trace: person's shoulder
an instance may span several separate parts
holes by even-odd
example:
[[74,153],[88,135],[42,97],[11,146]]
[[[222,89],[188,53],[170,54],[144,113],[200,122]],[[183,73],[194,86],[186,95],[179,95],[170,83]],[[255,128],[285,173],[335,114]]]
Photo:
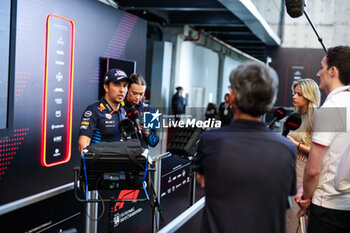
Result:
[[96,102],[92,104],[87,106],[82,115],[83,115],[84,118],[89,118],[93,116],[97,116],[98,114],[98,109],[100,102]]
[[142,108],[147,111],[152,112],[158,111],[157,110],[157,109],[151,105],[149,104],[145,104],[147,103],[142,102]]
[[270,135],[270,140],[275,142],[281,146],[281,147],[286,149],[293,153],[296,153],[296,149],[294,143],[293,143],[284,136],[281,135],[274,132],[272,132],[268,135]]
[[100,101],[97,101],[87,106],[86,110],[91,110],[95,111],[99,109],[98,108],[102,105],[104,104],[99,100]]
[[131,104],[126,100],[126,97],[121,103],[121,107],[125,110],[127,111],[131,108]]
[[143,102],[139,105],[142,106],[144,108],[154,109],[153,106],[144,102]]
[[233,132],[230,125],[226,125],[219,128],[213,128],[207,129],[203,132],[201,136],[207,138],[218,138],[218,137],[227,135]]
[[124,106],[128,104],[129,103],[126,97],[125,97],[123,101],[121,103],[122,106]]
[[124,115],[126,115],[128,111],[128,108],[125,106],[120,106],[120,113]]
[[100,113],[107,113],[105,112],[109,113],[106,106],[105,101],[102,99],[99,100],[92,104],[87,107],[86,110],[92,111],[92,112],[97,114]]
[[349,97],[350,99],[350,91],[342,91],[340,92],[335,94],[330,97],[332,98],[327,99],[323,105],[321,106],[323,107],[327,107],[328,105],[333,106],[331,105],[336,106],[340,105],[341,107],[343,104],[344,108],[345,106],[349,106],[350,104]]

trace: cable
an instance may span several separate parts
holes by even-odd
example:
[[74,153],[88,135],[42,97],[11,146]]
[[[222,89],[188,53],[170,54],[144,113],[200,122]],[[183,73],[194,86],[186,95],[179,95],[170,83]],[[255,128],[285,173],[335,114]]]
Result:
[[86,212],[86,216],[92,221],[96,221],[100,220],[103,216],[105,211],[105,205],[102,197],[98,192],[98,196],[100,200],[101,198],[102,206],[102,211],[100,216],[95,219],[93,218]]
[[145,179],[147,174],[148,168],[148,161],[149,157],[149,153],[148,151],[147,156],[145,168],[145,171],[143,176],[142,183],[145,194],[147,198],[147,200],[149,200],[149,196],[147,191],[146,188],[146,184]]
[[84,168],[85,182],[86,182],[85,189],[86,187],[85,196],[87,202],[88,200],[88,183],[87,174],[85,160],[85,154],[86,153],[82,152],[83,164]]

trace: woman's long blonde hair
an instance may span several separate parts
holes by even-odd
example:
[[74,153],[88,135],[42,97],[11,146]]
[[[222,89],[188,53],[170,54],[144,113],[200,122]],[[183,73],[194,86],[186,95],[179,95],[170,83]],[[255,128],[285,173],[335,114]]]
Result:
[[298,107],[295,108],[295,111],[300,114],[302,119],[302,123],[297,132],[301,133],[301,142],[304,144],[311,145],[311,140],[313,129],[313,122],[315,110],[320,106],[320,93],[319,88],[317,84],[314,80],[308,78],[306,79],[301,79],[297,81],[294,81],[291,88],[294,93],[296,86],[299,86],[301,90],[301,94],[307,101],[308,99],[308,104],[306,113],[302,114],[301,113],[301,109]]

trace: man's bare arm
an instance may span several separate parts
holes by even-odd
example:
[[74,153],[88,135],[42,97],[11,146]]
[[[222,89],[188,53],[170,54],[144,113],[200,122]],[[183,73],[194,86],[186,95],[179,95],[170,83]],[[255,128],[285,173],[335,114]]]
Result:
[[79,151],[81,154],[82,150],[82,149],[86,148],[89,144],[90,145],[91,138],[83,135],[82,134],[79,138]]
[[303,199],[311,199],[316,188],[318,184],[322,166],[322,162],[325,154],[328,147],[313,143],[312,143],[310,151],[304,173],[303,183],[304,191],[303,195]]

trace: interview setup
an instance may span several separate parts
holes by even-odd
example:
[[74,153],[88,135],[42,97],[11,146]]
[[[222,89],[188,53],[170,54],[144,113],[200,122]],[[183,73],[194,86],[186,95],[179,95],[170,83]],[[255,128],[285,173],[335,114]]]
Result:
[[[214,120],[216,124],[211,124],[210,120],[196,122],[190,119],[181,118],[183,124],[179,123],[171,138],[167,134],[167,152],[163,154],[150,156],[148,146],[142,146],[142,142],[146,140],[142,130],[150,128],[162,129],[159,112],[139,112],[136,108],[132,107],[125,112],[125,118],[118,121],[119,141],[104,141],[103,137],[105,133],[102,127],[97,137],[93,136],[89,146],[81,149],[82,156],[80,166],[74,168],[74,195],[78,201],[85,204],[85,228],[87,232],[97,232],[101,230],[105,231],[108,224],[108,232],[115,232],[116,226],[119,231],[124,231],[125,227],[117,226],[130,216],[138,214],[132,207],[130,211],[116,213],[123,205],[144,203],[150,206],[149,214],[143,213],[143,219],[148,217],[150,232],[174,232],[180,229],[195,216],[200,219],[201,213],[205,200],[203,192],[197,185],[193,162],[196,158],[200,138],[203,132],[214,129],[221,126],[220,121]],[[273,111],[273,119],[266,125],[271,131],[283,129],[282,135],[286,137],[291,130],[297,130],[301,124],[301,118],[299,114],[290,109],[279,107]],[[125,80],[130,81],[127,75],[120,67],[124,61],[108,59],[108,67],[104,79],[104,86],[111,85],[110,82],[119,83]],[[183,194],[182,199],[182,207],[177,210],[177,217],[174,213],[169,214],[168,204],[165,199],[182,189]],[[95,124],[91,118],[94,114],[89,106],[83,113],[80,129],[80,136],[87,135],[84,131]],[[109,120],[113,121],[112,114],[104,113],[104,110],[111,110],[109,95],[107,89],[104,98],[108,101],[97,104],[99,111],[106,115]],[[282,122],[283,127],[275,127],[276,122]],[[169,119],[162,122],[171,122],[176,125],[174,119]],[[148,113],[152,118],[150,122],[146,122]],[[135,83],[130,82],[129,86],[130,90]],[[106,222],[106,217],[102,218],[107,212],[108,222]],[[122,191],[116,196],[115,190]],[[163,209],[166,216],[166,223],[165,225]],[[102,142],[96,139],[102,136]],[[101,228],[101,224],[106,226]]]
[[[197,145],[202,132],[212,129],[208,127],[198,128],[193,125],[177,129],[171,140],[167,143],[167,153],[151,157],[148,149],[143,148],[140,142],[144,141],[140,128],[146,128],[145,117],[141,117],[142,113],[132,107],[125,112],[126,118],[119,121],[120,141],[112,142],[102,142],[91,144],[82,150],[81,166],[74,169],[74,190],[75,198],[86,205],[85,228],[92,232],[98,231],[101,217],[108,209],[108,232],[114,232],[116,227],[123,221],[123,214],[116,213],[118,203],[138,203],[147,202],[151,207],[149,219],[151,232],[174,232],[196,215],[200,216],[200,212],[204,205],[204,198],[197,202],[196,189],[201,192],[196,184],[196,178],[192,165],[197,153]],[[301,124],[301,116],[290,108],[287,114],[286,108],[280,107],[273,111],[273,118],[267,125],[268,129],[281,131],[282,135],[286,137],[290,130],[297,130]],[[173,215],[174,220],[165,225],[161,197],[168,196],[182,186],[186,186],[187,202],[183,213],[178,216]],[[135,72],[136,63],[109,58],[101,60],[107,71],[105,82],[112,68],[113,74],[119,80]],[[111,190],[122,190],[123,196],[119,195],[117,199]],[[82,123],[89,121],[85,111]],[[283,125],[282,127],[275,127],[275,123],[281,121]],[[176,160],[170,162],[174,156],[181,161],[179,166]],[[175,170],[183,171],[179,174],[168,174]],[[172,163],[176,163],[173,168],[168,166]],[[98,211],[102,204],[102,214]],[[169,167],[167,171],[162,168]],[[134,195],[136,190],[139,195]],[[121,74],[125,70],[127,74]],[[86,126],[81,124],[81,128]],[[121,228],[120,231],[126,228]]]
[[[116,225],[122,222],[121,216],[115,214],[116,203],[130,202],[134,203],[139,202],[147,202],[151,207],[151,215],[149,219],[151,223],[151,232],[158,232],[159,228],[159,224],[164,225],[162,211],[161,198],[175,192],[182,186],[186,188],[182,191],[188,193],[183,201],[185,202],[185,208],[192,206],[196,200],[195,191],[195,181],[194,173],[191,168],[191,161],[196,152],[196,144],[204,128],[182,128],[178,129],[176,134],[169,144],[167,153],[150,157],[148,150],[142,147],[137,136],[139,122],[133,117],[129,115],[129,118],[124,119],[119,123],[119,127],[121,134],[121,141],[113,142],[102,142],[90,145],[82,150],[82,158],[80,167],[74,168],[74,190],[76,199],[83,203],[98,203],[104,205],[104,210],[109,210],[108,232],[113,232]],[[94,215],[93,208],[88,208],[86,213],[89,217],[86,220],[92,225],[88,226],[91,231],[98,223],[99,217]],[[124,196],[116,198],[113,194],[110,198],[103,197],[105,190],[124,190]],[[144,198],[140,198],[134,195],[136,190],[143,193]],[[105,213],[97,213],[102,216]],[[99,198],[90,198],[96,196]],[[167,185],[163,185],[166,181]]]
[[289,233],[350,232],[349,165],[350,160],[349,127],[349,69],[343,64],[350,61],[350,47],[337,45],[347,43],[348,33],[345,15],[336,13],[339,9],[350,9],[349,1],[295,0],[269,1],[198,0],[194,1],[81,0],[9,0],[0,2],[0,190],[0,214],[1,232],[61,233],[188,233],[206,232]]

